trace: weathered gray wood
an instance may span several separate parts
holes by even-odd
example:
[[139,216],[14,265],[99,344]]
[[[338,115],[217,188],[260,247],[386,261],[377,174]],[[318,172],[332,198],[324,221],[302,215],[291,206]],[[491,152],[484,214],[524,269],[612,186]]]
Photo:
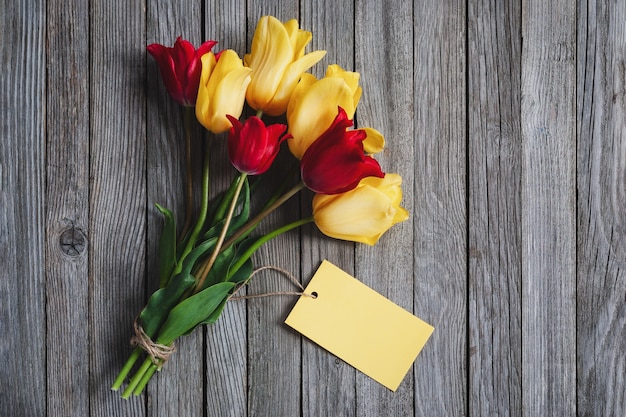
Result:
[[[304,339],[302,349],[302,392],[302,416],[356,416],[356,371],[352,367],[309,340]],[[327,50],[326,56],[309,71],[319,79],[324,77],[328,65],[336,63],[346,70],[354,71],[354,6],[352,2],[318,1],[301,2],[301,28],[312,32],[312,39],[307,51]],[[313,223],[302,229],[300,258],[302,278],[304,286],[310,280],[323,259],[327,259],[350,274],[354,274],[354,244],[328,238],[320,233]],[[301,217],[311,216],[312,193],[304,192],[301,199]]]
[[45,91],[45,3],[40,1],[9,2],[1,1],[0,6],[0,28],[3,37],[0,52],[0,334],[0,415],[13,416],[42,415],[46,412],[46,368],[45,277],[44,251],[45,233],[45,112],[46,108]]
[[436,329],[418,360],[415,375],[416,381],[415,416],[465,415],[467,407],[467,273],[466,250],[467,217],[466,208],[466,89],[465,81],[466,61],[465,43],[466,19],[465,2],[447,1],[415,4],[413,17],[414,27],[414,55],[415,77],[414,94],[415,152],[413,157],[415,184],[413,191],[415,217],[414,222],[415,314],[433,325]]
[[550,2],[527,0],[522,3],[522,35],[524,40],[522,54],[522,107],[521,120],[523,140],[522,187],[522,364],[522,408],[525,415],[570,416],[576,414],[576,297],[576,251],[575,148],[576,144],[575,117],[575,4],[567,1]]
[[132,333],[132,323],[145,301],[146,247],[146,189],[145,22],[145,5],[140,2],[112,2],[107,0],[90,2],[91,9],[90,18],[91,81],[90,104],[91,145],[90,152],[90,277],[90,412],[92,416],[145,415],[145,399],[141,397],[122,400],[118,392],[112,392],[109,388],[131,351],[129,340]]
[[[412,54],[413,24],[411,3],[402,1],[384,2],[355,1],[355,65],[362,78],[363,96],[357,112],[358,127],[372,126],[385,135],[386,149],[375,157],[386,172],[400,174],[403,179],[404,198],[402,204],[411,214],[411,218],[386,233],[375,246],[356,245],[355,277],[408,311],[420,310],[424,307],[414,296],[413,252],[406,249],[413,247],[413,227],[416,221],[412,191],[414,184],[414,165],[411,157],[415,152],[414,137],[413,102],[414,98],[413,77],[414,62]],[[410,370],[395,393],[361,373],[357,373],[357,404],[355,416],[403,415],[414,415],[414,373]],[[420,361],[414,370],[425,366],[427,361]],[[427,380],[422,380],[419,384],[428,384]]]
[[[292,297],[268,297],[247,301],[248,331],[248,416],[296,416],[301,414],[301,337],[282,323],[296,300]],[[262,247],[254,258],[255,266],[273,265],[283,268],[299,277],[300,267],[300,242],[298,230],[276,238]],[[299,2],[265,1],[247,5],[248,49],[259,18],[264,15],[270,14],[283,21],[299,17]],[[294,291],[293,284],[281,274],[271,271],[267,271],[256,277],[251,286],[251,292]],[[299,214],[298,199],[294,198],[271,215],[259,228],[259,233],[268,232],[279,225],[296,220]],[[294,160],[288,155],[280,155],[270,175],[270,183],[279,184],[285,179],[285,174]]]
[[[148,210],[147,261],[147,287],[150,293],[158,288],[158,243],[162,228],[162,217],[154,207],[155,202],[171,209],[177,214],[177,224],[179,233],[185,221],[185,145],[184,108],[170,97],[163,84],[155,60],[145,51],[144,56],[147,61],[147,122],[146,126],[147,140],[147,206]],[[203,394],[204,333],[200,330],[180,339],[176,343],[177,350],[160,373],[149,384],[147,395],[152,399],[148,403],[148,416],[163,416],[202,415],[204,405]],[[201,5],[199,1],[172,2],[148,1],[146,9],[147,26],[146,44],[157,43],[172,47],[178,35],[189,41],[197,48],[204,40],[201,33],[202,19]],[[203,137],[193,116],[192,155],[201,155]],[[195,180],[195,194],[200,192],[199,179]]]
[[511,2],[476,1],[468,3],[468,115],[469,269],[469,415],[482,416],[521,416],[522,374],[521,351],[522,344],[521,331],[521,156],[520,95],[521,67],[521,3]]
[[[624,383],[626,229],[624,204],[626,167],[625,118],[626,5],[620,2],[469,1],[415,2],[358,0],[354,2],[276,1],[143,2],[95,1],[62,5],[32,1],[0,2],[0,27],[4,36],[0,59],[0,410],[0,416],[125,415],[233,416],[376,415],[622,415],[626,413]],[[258,18],[266,13],[297,20],[315,36],[308,50],[324,48],[330,53],[313,71],[320,77],[330,62],[360,71],[364,93],[357,115],[358,126],[372,125],[387,135],[387,150],[377,157],[387,171],[404,176],[404,204],[411,212],[410,220],[395,227],[374,248],[329,240],[312,226],[287,234],[262,248],[254,264],[285,267],[306,283],[323,257],[329,259],[437,328],[398,393],[391,393],[282,324],[296,298],[280,297],[231,302],[218,324],[179,341],[178,352],[150,384],[146,395],[126,402],[108,388],[128,355],[133,321],[155,284],[156,240],[162,226],[153,202],[171,206],[182,217],[182,129],[179,107],[168,99],[145,45],[152,42],[172,43],[179,34],[197,44],[210,37],[220,41],[219,47],[247,53]],[[306,191],[269,218],[260,231],[309,213],[311,196]],[[222,137],[214,140],[212,196],[232,178]],[[255,278],[250,293],[294,289],[286,277],[268,270]],[[269,176],[282,179],[292,158],[285,154]]]
[[[245,301],[234,301],[228,303],[218,322],[206,328],[206,373],[205,377],[206,391],[206,416],[243,417],[248,415],[247,320]],[[242,0],[213,0],[205,2],[204,9],[205,32],[204,38],[219,41],[214,50],[234,49],[242,59],[247,50],[246,2]],[[227,157],[226,142],[226,133],[218,137],[208,134],[207,139],[212,142],[212,156],[211,167],[212,171],[213,195],[227,188],[236,172]]]
[[[47,139],[46,165],[47,169],[46,194],[46,259],[47,386],[48,416],[89,415],[89,409],[89,293],[88,268],[89,204],[89,88],[90,82],[88,29],[89,24],[87,3],[77,1],[70,3],[47,2],[47,115],[46,119]],[[70,398],[65,392],[75,392]]]
[[626,302],[624,295],[626,287],[626,207],[624,198],[626,194],[626,104],[625,88],[626,70],[626,4],[622,2],[594,1],[590,2],[579,2],[577,63],[578,183],[577,359],[577,411],[580,416],[611,416],[626,415],[626,363],[625,359],[626,329]]

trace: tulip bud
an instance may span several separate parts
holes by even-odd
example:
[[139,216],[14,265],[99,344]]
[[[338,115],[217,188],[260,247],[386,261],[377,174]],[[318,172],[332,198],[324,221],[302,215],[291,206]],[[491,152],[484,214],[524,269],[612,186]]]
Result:
[[384,175],[377,161],[365,154],[362,142],[367,136],[366,132],[361,130],[345,130],[352,125],[352,121],[348,119],[344,110],[339,106],[339,111],[333,123],[306,151],[301,160],[301,168],[302,178],[307,187],[317,193],[328,194],[334,194],[346,192],[354,188],[362,178],[370,176],[383,177]]
[[217,60],[212,52],[202,57],[202,72],[199,85],[196,109],[196,117],[203,126],[214,133],[221,133],[230,129],[231,124],[225,115],[229,114],[238,119],[243,110],[246,90],[250,81],[250,69],[244,67],[242,62],[237,53],[231,50],[221,51]]
[[330,195],[316,195],[313,199],[313,214],[314,220],[320,231],[329,237],[374,245],[385,232],[395,224],[406,220],[410,214],[400,205],[402,197],[402,191],[400,187],[403,178],[396,174],[386,174],[384,178],[367,177],[360,181],[357,187],[352,190],[342,194]]
[[277,116],[286,112],[287,106],[290,98],[303,73],[324,57],[326,51],[316,51],[305,55],[303,51],[312,38],[312,33],[299,29],[297,20],[292,20],[282,23],[273,16],[263,16],[259,21],[253,37],[250,54],[245,55],[244,60],[245,64],[253,70],[251,83],[247,93],[246,98],[251,107],[264,112],[271,116]]
[[238,119],[228,115],[227,116],[232,125],[228,138],[228,152],[230,160],[234,167],[241,172],[251,175],[258,175],[263,173],[269,169],[280,149],[280,144],[291,136],[289,135],[283,135],[287,129],[286,125],[278,124],[266,126],[261,119],[255,116],[250,117],[243,125]]
[[161,77],[168,92],[175,101],[185,106],[194,106],[196,101],[201,72],[202,71],[200,60],[203,55],[209,52],[217,42],[213,41],[208,41],[204,43],[196,50],[191,43],[178,37],[173,47],[167,47],[163,45],[155,43],[147,46],[147,50],[154,58],[159,66]]

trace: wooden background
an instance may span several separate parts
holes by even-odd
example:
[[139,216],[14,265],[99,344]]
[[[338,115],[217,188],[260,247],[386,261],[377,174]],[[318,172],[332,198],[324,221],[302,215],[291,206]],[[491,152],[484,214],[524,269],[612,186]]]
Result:
[[[172,1],[150,0],[0,0],[0,416],[625,416],[626,407],[626,2],[622,0],[542,0],[340,1],[216,0]],[[165,94],[154,62],[144,50],[149,42],[172,44],[178,34],[197,44],[208,38],[220,40],[220,47],[246,53],[258,18],[265,14],[298,19],[314,36],[310,49],[327,49],[328,55],[313,71],[319,75],[332,62],[361,73],[364,92],[357,114],[358,125],[376,127],[386,135],[388,147],[379,158],[384,168],[404,177],[404,204],[411,212],[410,220],[394,228],[374,248],[328,240],[311,227],[283,237],[261,249],[256,264],[276,265],[292,271],[306,283],[325,257],[437,328],[397,393],[392,393],[281,324],[295,299],[284,297],[230,303],[219,323],[183,339],[175,356],[150,384],[146,395],[126,401],[108,389],[130,350],[131,323],[155,285],[155,241],[162,225],[152,203],[179,208],[181,181],[180,111]],[[285,278],[271,272],[253,282],[254,291],[293,289]],[[307,196],[288,204],[277,216],[294,218],[310,209]],[[216,160],[214,170],[227,170],[226,162]]]

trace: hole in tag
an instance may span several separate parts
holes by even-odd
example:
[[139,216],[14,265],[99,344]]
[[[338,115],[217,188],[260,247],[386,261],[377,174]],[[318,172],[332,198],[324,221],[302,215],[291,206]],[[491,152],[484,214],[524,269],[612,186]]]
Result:
[[318,293],[315,291],[311,293],[312,297],[312,298],[316,299],[318,297]]

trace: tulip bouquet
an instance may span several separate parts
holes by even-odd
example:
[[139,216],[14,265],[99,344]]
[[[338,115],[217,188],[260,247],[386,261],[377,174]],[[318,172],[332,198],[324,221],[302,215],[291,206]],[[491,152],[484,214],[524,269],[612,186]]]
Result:
[[[184,226],[178,232],[172,211],[158,205],[164,224],[159,244],[160,288],[151,295],[135,322],[134,349],[112,386],[116,391],[128,380],[122,396],[139,395],[155,372],[162,367],[172,352],[176,339],[191,332],[199,325],[215,323],[234,291],[247,284],[253,273],[252,256],[259,247],[274,237],[313,221],[322,232],[330,237],[373,245],[391,226],[408,218],[408,213],[401,205],[401,176],[383,172],[378,162],[371,156],[384,148],[384,137],[372,128],[352,129],[352,120],[362,92],[358,73],[346,71],[337,65],[330,65],[324,78],[318,80],[306,71],[323,58],[325,51],[303,52],[313,36],[300,28],[296,20],[283,23],[269,15],[260,19],[252,40],[251,52],[242,59],[232,49],[213,54],[214,41],[206,42],[197,48],[179,37],[172,48],[152,43],[147,49],[157,62],[163,82],[171,97],[186,108],[186,209]],[[190,128],[194,114],[199,123],[214,134],[228,132],[228,158],[235,169],[232,184],[213,200],[209,201],[209,143],[205,144],[201,185],[201,202],[196,218],[192,219],[193,189]],[[300,167],[296,185],[290,188],[281,184],[256,213],[252,210],[250,177],[264,174],[273,163],[284,141]],[[286,224],[266,234],[255,236],[256,228],[267,215],[304,188],[314,191],[311,216]],[[264,124],[263,115],[282,117],[287,123]],[[257,114],[240,120],[246,103]]]

